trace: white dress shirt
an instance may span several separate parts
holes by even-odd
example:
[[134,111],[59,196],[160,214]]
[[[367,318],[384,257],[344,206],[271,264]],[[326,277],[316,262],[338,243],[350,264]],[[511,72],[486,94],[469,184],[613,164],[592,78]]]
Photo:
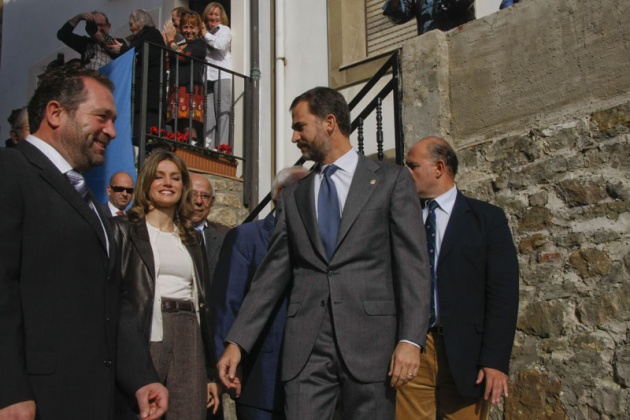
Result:
[[[331,176],[331,180],[334,182],[339,202],[340,218],[343,213],[343,211],[350,187],[359,159],[358,153],[353,149],[352,149],[332,163],[337,166],[338,170]],[[316,206],[316,213],[318,216],[318,196],[323,178],[323,170],[327,165],[321,167],[319,172],[315,174],[314,181],[314,194]]]

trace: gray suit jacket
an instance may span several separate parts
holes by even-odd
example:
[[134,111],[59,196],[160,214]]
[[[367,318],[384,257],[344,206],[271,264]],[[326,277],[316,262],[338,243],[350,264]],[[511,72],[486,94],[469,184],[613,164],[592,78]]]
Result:
[[428,324],[430,284],[425,234],[421,221],[421,208],[410,176],[406,168],[373,161],[360,157],[343,211],[336,249],[329,262],[319,235],[315,208],[313,174],[284,189],[277,213],[277,224],[269,246],[269,251],[258,270],[236,320],[226,339],[239,345],[247,352],[251,349],[268,318],[286,290],[290,290],[282,363],[282,381],[291,380],[302,370],[313,348],[322,319],[330,301],[334,327],[340,352],[351,374],[362,382],[378,382],[386,379],[392,353],[398,340],[408,340],[424,346]]

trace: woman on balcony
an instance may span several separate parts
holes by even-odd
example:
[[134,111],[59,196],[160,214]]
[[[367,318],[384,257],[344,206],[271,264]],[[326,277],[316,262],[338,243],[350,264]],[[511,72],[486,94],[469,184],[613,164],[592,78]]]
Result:
[[212,408],[215,414],[219,404],[217,384],[212,381],[215,377],[215,361],[209,318],[209,306],[205,304],[209,275],[200,233],[195,230],[191,217],[193,213],[192,188],[189,172],[181,159],[171,152],[156,151],[147,158],[139,173],[132,207],[127,216],[112,219],[116,243],[119,248],[122,262],[122,280],[124,295],[135,307],[140,327],[149,346],[152,360],[161,382],[169,389],[168,419],[206,420],[206,407]]
[[[136,9],[129,15],[129,28],[132,36],[128,37],[129,44],[127,45],[114,40],[106,47],[111,53],[122,54],[135,47],[135,53],[137,58],[135,68],[135,76],[134,115],[133,124],[134,130],[133,145],[138,147],[142,98],[142,88],[143,76],[142,72],[143,64],[143,58],[142,49],[145,42],[158,45],[160,48],[165,46],[163,38],[160,32],[156,27],[150,14],[142,9]],[[146,128],[159,125],[159,110],[160,98],[164,97],[160,89],[160,80],[165,78],[160,71],[160,63],[162,55],[162,49],[150,45],[148,53],[147,96],[147,115]]]
[[[173,25],[165,25],[165,36],[167,40],[167,46],[181,54],[170,54],[169,60],[170,78],[169,96],[167,102],[167,122],[173,125],[174,130],[184,133],[188,133],[195,141],[197,145],[202,146],[201,136],[203,136],[204,118],[204,96],[203,75],[204,68],[203,60],[205,60],[207,47],[201,35],[204,25],[198,12],[185,11],[181,13],[180,30],[185,39],[183,43],[175,43],[175,37],[176,31]],[[189,122],[192,118],[192,128]],[[195,61],[190,58],[196,59],[201,61]]]
[[[205,136],[205,143],[208,148],[215,148],[225,144],[230,144],[230,119],[232,103],[232,77],[230,73],[211,66],[207,66],[207,120]],[[211,64],[231,71],[231,29],[227,26],[229,22],[226,12],[222,5],[216,2],[211,2],[205,9],[203,13],[205,24],[202,34],[208,46],[206,61]]]

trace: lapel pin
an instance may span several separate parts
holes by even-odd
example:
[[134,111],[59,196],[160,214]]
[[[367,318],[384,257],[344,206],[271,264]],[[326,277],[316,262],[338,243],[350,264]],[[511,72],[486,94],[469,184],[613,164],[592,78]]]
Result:
[[371,185],[375,185],[376,184],[376,180],[374,179],[373,178],[370,182]]

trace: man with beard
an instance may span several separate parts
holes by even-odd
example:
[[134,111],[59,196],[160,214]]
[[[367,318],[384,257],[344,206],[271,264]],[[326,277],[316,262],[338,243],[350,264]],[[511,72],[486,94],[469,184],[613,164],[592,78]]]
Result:
[[[112,39],[109,33],[111,28],[111,24],[105,14],[97,11],[79,14],[68,21],[59,30],[57,34],[57,38],[69,47],[78,52],[81,56],[81,64],[92,69],[97,69],[107,64],[119,55],[107,51],[106,45],[110,43]],[[85,29],[89,36],[75,35],[74,30],[80,21],[86,21]],[[118,42],[125,44],[124,39],[117,39]]]
[[219,376],[226,387],[240,394],[241,378],[236,376],[242,353],[251,351],[277,305],[289,294],[281,367],[282,380],[285,384],[286,418],[303,420],[332,418],[338,396],[342,418],[364,418],[395,419],[395,390],[415,377],[419,368],[421,347],[425,344],[424,332],[428,327],[430,281],[425,234],[418,216],[421,210],[410,175],[404,168],[370,160],[358,154],[350,144],[350,112],[344,97],[332,89],[321,87],[312,89],[297,97],[291,105],[293,134],[292,142],[297,144],[305,158],[317,162],[317,167],[310,175],[287,187],[282,193],[274,232],[269,244],[269,250],[258,269],[236,319],[225,340],[229,343],[218,364]]
[[159,383],[130,305],[120,297],[120,262],[114,246],[107,217],[100,211],[80,174],[103,163],[105,150],[115,135],[114,123],[116,111],[112,94],[113,86],[108,79],[93,70],[65,66],[44,74],[28,106],[30,122],[35,131],[14,148],[0,151],[0,336],[0,419],[43,419],[81,418],[114,419],[116,388],[128,396],[136,398],[142,419],[157,419],[163,415],[168,406],[168,391]]
[[193,189],[193,195],[194,213],[191,219],[195,225],[196,229],[201,233],[203,237],[210,276],[211,281],[212,281],[219,257],[220,252],[225,236],[229,230],[229,228],[221,224],[208,221],[207,219],[215,199],[215,194],[211,183],[204,175],[191,173],[191,178]]

